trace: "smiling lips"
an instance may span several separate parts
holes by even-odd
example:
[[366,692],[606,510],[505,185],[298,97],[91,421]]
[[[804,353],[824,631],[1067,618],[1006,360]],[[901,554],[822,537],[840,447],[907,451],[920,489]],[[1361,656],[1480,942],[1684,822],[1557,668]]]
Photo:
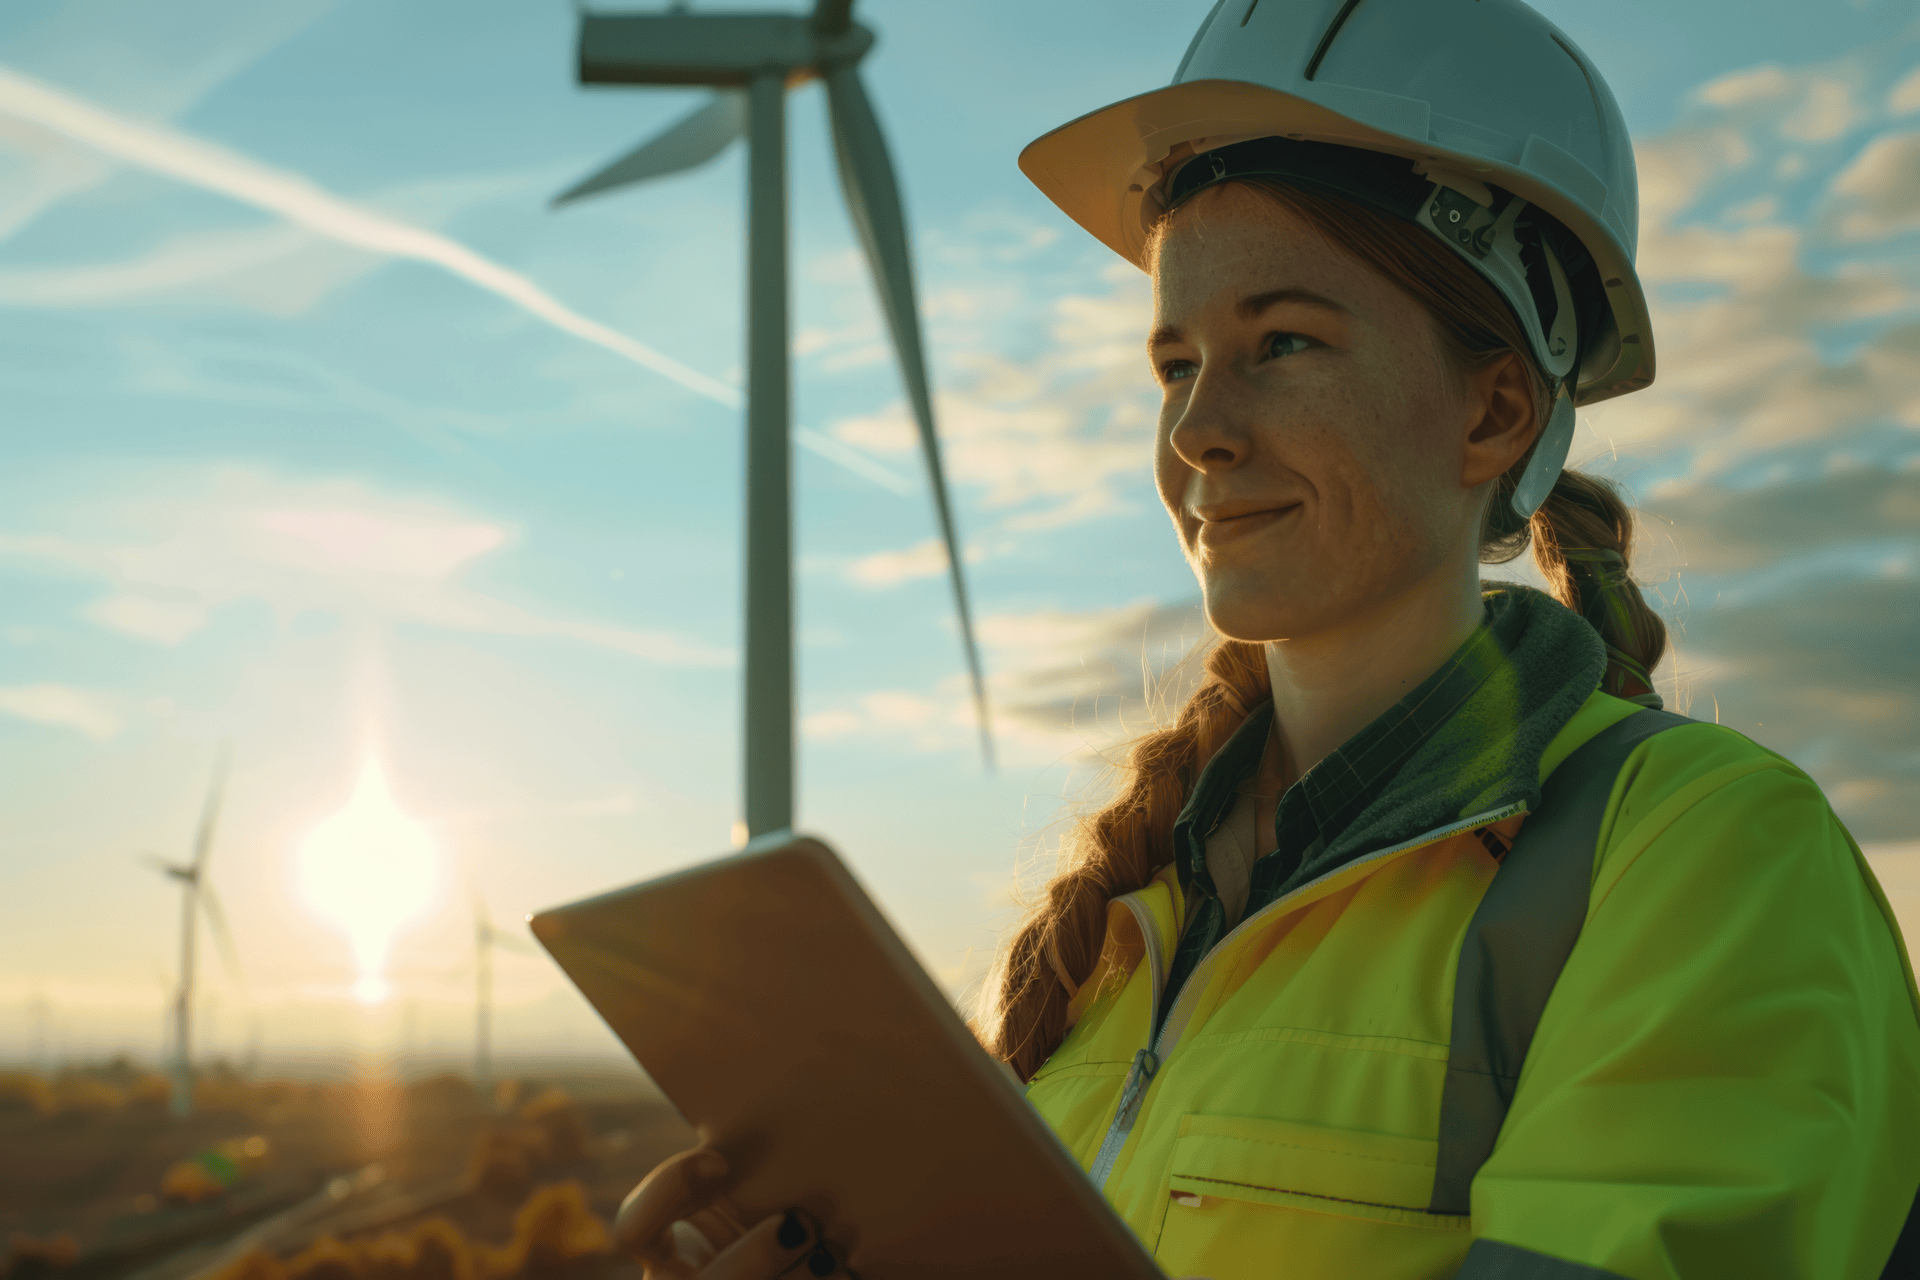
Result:
[[1203,548],[1216,549],[1241,540],[1273,527],[1301,509],[1299,503],[1241,511],[1236,508],[1253,504],[1239,504],[1195,512],[1202,522],[1197,537],[1198,544]]

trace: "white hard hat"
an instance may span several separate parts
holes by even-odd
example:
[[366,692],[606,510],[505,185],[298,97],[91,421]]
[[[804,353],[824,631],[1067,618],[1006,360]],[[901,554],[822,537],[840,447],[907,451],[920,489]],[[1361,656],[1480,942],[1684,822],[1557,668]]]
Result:
[[1211,182],[1263,175],[1356,200],[1427,228],[1485,276],[1511,305],[1543,370],[1557,383],[1555,406],[1512,502],[1517,513],[1531,515],[1563,466],[1573,427],[1573,407],[1637,390],[1653,380],[1654,352],[1644,292],[1633,266],[1639,206],[1632,150],[1623,118],[1605,82],[1571,40],[1519,0],[1217,0],[1167,87],[1112,104],[1048,133],[1021,152],[1021,169],[1063,212],[1139,267],[1150,229],[1165,210]]

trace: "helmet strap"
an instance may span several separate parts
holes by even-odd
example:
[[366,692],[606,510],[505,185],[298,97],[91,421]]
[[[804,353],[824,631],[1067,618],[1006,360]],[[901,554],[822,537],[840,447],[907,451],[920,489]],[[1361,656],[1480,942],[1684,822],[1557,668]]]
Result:
[[1562,379],[1556,386],[1552,410],[1524,471],[1511,497],[1511,508],[1523,521],[1530,519],[1550,494],[1563,468],[1569,453],[1575,425],[1575,411],[1568,381]]

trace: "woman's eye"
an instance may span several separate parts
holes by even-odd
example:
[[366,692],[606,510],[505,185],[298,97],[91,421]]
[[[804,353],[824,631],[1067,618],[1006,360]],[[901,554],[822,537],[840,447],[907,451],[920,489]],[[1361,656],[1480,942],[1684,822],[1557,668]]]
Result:
[[1277,358],[1296,354],[1307,349],[1314,344],[1313,340],[1302,335],[1289,333],[1277,333],[1269,336],[1267,356]]

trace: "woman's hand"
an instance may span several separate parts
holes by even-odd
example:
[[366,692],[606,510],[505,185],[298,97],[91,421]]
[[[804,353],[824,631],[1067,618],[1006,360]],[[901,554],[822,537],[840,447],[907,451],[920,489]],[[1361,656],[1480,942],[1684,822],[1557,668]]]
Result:
[[722,1198],[728,1167],[725,1158],[710,1148],[695,1148],[661,1162],[630,1194],[617,1213],[614,1232],[618,1246],[644,1263],[646,1280],[769,1280],[783,1276],[848,1279],[831,1250],[819,1244],[817,1227],[797,1212],[771,1216],[742,1231]]

